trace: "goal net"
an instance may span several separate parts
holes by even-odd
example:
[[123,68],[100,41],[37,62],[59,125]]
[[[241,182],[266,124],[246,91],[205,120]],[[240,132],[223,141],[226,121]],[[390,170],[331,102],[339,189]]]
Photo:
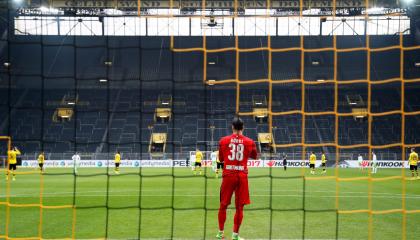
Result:
[[[415,181],[408,181],[410,172],[403,166],[377,175],[365,169],[350,168],[360,153],[369,164],[374,151],[381,160],[390,160],[406,167],[408,148],[417,147],[420,110],[418,103],[419,72],[417,66],[420,46],[403,28],[396,35],[372,36],[371,28],[382,29],[382,24],[398,13],[371,21],[372,13],[355,11],[353,20],[340,16],[347,1],[330,1],[325,16],[310,20],[313,1],[285,1],[296,6],[295,16],[287,19],[271,7],[274,1],[219,1],[221,5],[231,3],[221,14],[212,10],[211,1],[190,1],[194,8],[187,17],[174,14],[181,12],[180,1],[158,1],[168,8],[154,12],[148,5],[150,1],[116,1],[103,1],[103,4],[117,4],[115,8],[97,12],[72,9],[57,13],[52,9],[39,9],[33,12],[18,11],[9,3],[0,13],[8,19],[7,33],[0,36],[3,65],[0,71],[0,114],[7,113],[0,125],[25,154],[24,160],[36,164],[40,151],[46,151],[46,161],[55,165],[42,174],[35,168],[18,168],[16,182],[0,181],[0,239],[126,238],[131,239],[212,239],[216,233],[220,182],[207,167],[201,176],[194,176],[185,160],[194,160],[194,149],[201,149],[207,162],[219,138],[231,133],[230,120],[238,114],[245,122],[244,134],[257,141],[263,161],[254,162],[249,177],[253,203],[245,208],[244,237],[258,239],[352,238],[367,239],[382,238],[415,239],[414,227],[419,225],[418,189]],[[327,154],[328,175],[310,175],[306,168],[310,152]],[[135,4],[137,16],[122,16],[118,7],[130,3]],[[5,169],[4,155],[10,146],[9,138],[0,138],[0,163]],[[64,167],[74,165],[76,152],[82,157],[79,170]],[[351,36],[337,35],[337,29],[353,29],[355,33]],[[246,14],[249,10],[244,2],[259,8],[251,18]],[[116,152],[121,152],[121,169],[116,169],[114,160]],[[298,169],[283,169],[283,158]],[[358,1],[368,10],[374,4],[370,1]],[[60,1],[52,0],[50,6],[60,6]],[[280,10],[282,1],[276,1],[276,8]],[[309,34],[316,30],[318,35]]]

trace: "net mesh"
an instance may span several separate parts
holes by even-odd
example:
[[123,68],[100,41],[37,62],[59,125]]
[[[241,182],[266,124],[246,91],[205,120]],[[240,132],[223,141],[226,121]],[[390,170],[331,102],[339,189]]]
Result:
[[[401,228],[402,239],[406,239],[407,214],[420,213],[420,210],[406,210],[406,169],[402,168],[401,175],[378,178],[370,176],[344,178],[339,176],[340,150],[367,148],[370,157],[373,149],[400,148],[403,161],[407,159],[406,148],[420,146],[420,144],[405,144],[405,117],[420,115],[420,111],[405,111],[405,84],[420,82],[420,78],[404,79],[404,54],[409,51],[418,50],[420,46],[404,46],[404,36],[400,34],[399,43],[393,46],[371,48],[370,36],[366,36],[364,46],[353,48],[340,48],[337,43],[337,36],[332,36],[332,47],[318,48],[305,48],[305,37],[299,36],[299,46],[286,48],[273,47],[271,36],[265,36],[266,46],[252,48],[240,47],[240,37],[234,36],[234,46],[223,48],[208,48],[208,38],[203,36],[200,46],[189,46],[190,43],[179,43],[176,37],[170,37],[169,51],[162,53],[173,60],[176,54],[199,52],[203,58],[202,82],[206,87],[224,85],[234,86],[236,92],[235,113],[244,116],[254,116],[254,111],[241,111],[241,90],[249,85],[267,84],[268,105],[268,133],[273,134],[273,117],[293,115],[300,115],[301,141],[296,143],[276,144],[276,148],[282,149],[298,147],[302,149],[301,157],[305,159],[307,148],[334,147],[336,166],[334,176],[320,177],[306,177],[303,168],[300,175],[290,179],[302,179],[303,195],[302,206],[295,209],[282,209],[274,207],[270,197],[268,207],[247,209],[247,211],[269,210],[269,238],[273,238],[273,216],[276,212],[291,211],[302,212],[302,238],[306,237],[307,212],[330,212],[336,215],[335,238],[339,238],[339,220],[342,215],[366,213],[369,219],[368,238],[373,239],[373,215],[401,213],[403,217]],[[144,186],[145,179],[163,177],[171,178],[172,197],[168,207],[145,207],[141,194],[139,194],[137,203],[132,206],[114,207],[110,202],[111,171],[109,165],[105,172],[76,175],[72,173],[48,173],[40,176],[39,184],[40,188],[39,203],[23,204],[10,201],[10,182],[7,183],[6,201],[0,203],[6,206],[5,231],[1,238],[16,238],[9,234],[10,210],[16,208],[39,208],[38,236],[22,238],[27,239],[43,239],[43,211],[50,209],[70,209],[72,218],[70,238],[77,238],[77,213],[86,209],[99,208],[105,209],[105,238],[109,238],[110,212],[116,209],[138,209],[138,238],[142,238],[142,227],[144,223],[142,216],[147,210],[164,209],[171,211],[171,228],[168,238],[174,238],[175,234],[176,211],[203,210],[203,225],[207,226],[208,213],[218,209],[209,206],[205,197],[203,206],[180,208],[175,206],[175,193],[176,179],[191,177],[178,176],[173,167],[170,172],[156,175],[145,174],[143,168],[134,173],[127,173],[116,177],[131,175],[138,177],[140,193]],[[12,41],[16,46],[30,43],[34,46],[41,48],[39,71],[27,71],[25,76],[39,82],[42,90],[47,89],[50,81],[63,80],[66,89],[77,93],[88,82],[102,76],[92,75],[88,76],[81,74],[83,70],[77,61],[92,53],[78,56],[78,50],[86,48],[96,48],[106,51],[105,61],[110,61],[114,51],[134,51],[138,62],[142,63],[148,59],[142,59],[141,51],[156,48],[160,51],[162,46],[143,47],[141,39],[133,46],[118,46],[108,37],[97,40],[101,43],[97,46],[92,46],[83,39],[72,37],[63,38],[63,42],[58,46],[51,44],[42,36],[31,39],[12,39],[9,26],[8,38],[3,41],[8,43],[5,59],[10,60],[12,51],[17,50],[10,46]],[[73,150],[88,152],[89,146],[104,143],[102,147],[106,149],[108,159],[112,159],[111,153],[118,147],[136,148],[142,153],[142,146],[148,144],[140,138],[122,143],[113,142],[112,131],[106,131],[104,140],[86,141],[79,137],[81,127],[77,121],[79,117],[97,113],[106,115],[106,126],[111,126],[115,114],[133,114],[141,119],[143,114],[153,114],[140,103],[148,100],[142,98],[142,85],[139,80],[145,73],[137,72],[132,76],[117,76],[108,68],[102,68],[98,70],[108,78],[126,82],[135,82],[139,88],[138,101],[139,105],[127,111],[118,111],[118,107],[114,102],[120,93],[113,88],[119,81],[108,83],[103,89],[106,93],[106,98],[97,100],[99,105],[86,109],[76,109],[74,116],[75,121],[69,123],[73,136],[66,141]],[[339,143],[339,117],[353,117],[355,113],[343,113],[339,111],[339,86],[367,84],[367,93],[368,143],[345,145]],[[8,71],[1,74],[8,79],[8,100],[3,112],[8,112],[8,132],[13,133],[13,112],[30,111],[38,114],[41,131],[17,140],[18,143],[38,141],[41,149],[45,149],[51,145],[57,146],[57,142],[49,141],[43,123],[54,109],[47,106],[43,90],[38,96],[41,104],[33,106],[14,104],[12,78],[19,76],[19,72]],[[67,175],[73,175],[73,200],[67,205],[44,205],[44,179],[54,175]],[[373,182],[401,180],[402,194],[401,208],[377,211],[373,209],[372,200]],[[401,119],[401,138],[399,142],[382,145],[372,145],[372,118],[399,115]],[[328,209],[308,209],[305,193],[308,184],[312,181],[335,180],[335,206]],[[399,51],[400,61],[400,76],[395,78],[371,81],[371,54],[385,51]],[[93,206],[77,206],[78,183],[82,178],[104,176],[106,180],[106,199],[104,203]],[[305,79],[305,53],[333,52],[333,78],[322,81],[309,81]],[[366,209],[341,210],[340,201],[340,182],[368,181],[368,205]],[[338,80],[338,54],[359,51],[366,52],[366,78],[343,81]],[[400,94],[401,98],[400,109],[384,112],[372,112],[372,86],[390,83],[400,84]],[[273,54],[293,52],[300,52],[300,79],[277,80],[273,79]],[[320,143],[308,143],[305,138],[307,119],[315,116],[332,116],[335,120],[333,141]],[[208,55],[233,51],[235,62],[235,77],[231,79],[219,79],[214,82],[208,82]],[[266,52],[268,60],[266,78],[243,81],[240,76],[241,53]],[[306,88],[312,85],[333,85],[334,109],[327,111],[312,112],[306,109]],[[301,96],[301,108],[287,111],[277,111],[273,109],[273,88],[283,84],[294,84],[300,88]],[[60,58],[60,56],[44,56],[45,48],[60,48],[63,52],[74,55],[73,68],[69,67],[69,71],[60,75],[53,75],[54,71],[48,62],[48,58]],[[267,175],[249,177],[256,178],[269,179],[269,187],[271,196],[275,187],[274,179],[288,179],[275,175],[270,167]],[[170,90],[173,97],[177,95],[174,72],[174,61],[172,61],[172,73],[166,75],[170,80],[161,82],[171,85]],[[168,141],[173,146],[171,156],[175,160],[177,142],[175,138]],[[204,178],[204,196],[208,194],[208,179]],[[34,171],[19,171],[17,175],[38,174]],[[139,126],[138,135],[146,134],[145,126]],[[234,1],[234,17],[238,14],[238,1]],[[208,237],[207,227],[203,227],[202,238]],[[300,17],[303,16],[303,1],[300,0]],[[206,6],[206,1],[202,1],[203,19]],[[202,91],[206,99],[210,98],[208,91]],[[141,12],[141,0],[138,4],[139,17]],[[202,148],[209,151],[208,146],[203,144]],[[207,112],[201,114],[207,119]],[[335,6],[332,12],[335,18]],[[180,114],[172,110],[173,115]],[[210,131],[204,126],[206,133]],[[173,136],[176,128],[172,128]]]
[[[401,229],[402,239],[406,239],[407,214],[419,213],[419,210],[406,210],[406,176],[404,166],[401,171],[401,175],[379,178],[372,178],[370,171],[368,177],[340,178],[339,171],[340,149],[347,149],[368,148],[368,156],[372,156],[372,150],[397,147],[401,148],[401,159],[406,159],[406,148],[419,146],[419,144],[405,144],[405,120],[406,116],[420,115],[420,111],[406,112],[404,108],[405,104],[405,83],[420,83],[420,78],[404,79],[404,52],[420,49],[420,46],[404,46],[403,34],[399,33],[399,45],[372,48],[370,42],[370,36],[366,34],[364,46],[351,48],[338,48],[337,43],[337,36],[334,35],[332,47],[306,49],[304,36],[300,36],[300,47],[280,48],[272,47],[270,35],[266,40],[267,45],[263,47],[247,48],[241,48],[239,44],[239,37],[235,35],[235,42],[233,47],[211,49],[207,48],[207,39],[204,35],[201,47],[180,48],[175,45],[175,37],[171,37],[171,50],[177,52],[188,52],[199,51],[204,53],[204,75],[203,80],[204,84],[209,84],[207,77],[207,54],[212,53],[234,51],[236,56],[235,78],[212,81],[211,84],[223,84],[234,83],[236,87],[236,113],[241,116],[254,116],[256,112],[242,112],[240,108],[240,92],[243,85],[253,84],[268,83],[268,129],[272,135],[273,123],[273,116],[301,114],[301,131],[302,135],[300,143],[274,144],[277,148],[302,147],[302,157],[306,156],[306,148],[327,147],[334,147],[336,164],[335,176],[327,177],[305,177],[303,167],[301,172],[303,181],[303,208],[296,211],[303,211],[302,239],[305,239],[305,229],[306,213],[311,211],[305,205],[305,182],[310,181],[320,181],[330,179],[336,180],[335,203],[334,209],[314,210],[324,212],[332,211],[337,213],[336,233],[335,238],[339,238],[338,233],[340,215],[351,214],[367,213],[369,217],[368,222],[368,238],[373,239],[373,215],[403,213],[403,219]],[[338,92],[340,84],[359,84],[364,82],[368,88],[367,93],[368,142],[364,144],[339,145],[339,117],[354,116],[355,113],[343,113],[338,111]],[[372,182],[379,181],[392,181],[390,180],[402,179],[402,208],[379,211],[375,211],[372,204]],[[339,202],[340,182],[346,181],[368,180],[368,209],[340,210]],[[398,113],[401,117],[401,140],[396,143],[380,145],[372,145],[372,123],[374,117],[390,116]],[[371,53],[388,51],[399,50],[400,60],[400,76],[394,78],[372,81],[371,72]],[[333,68],[333,78],[320,81],[309,81],[305,79],[305,53],[318,52],[325,52],[332,51],[334,55]],[[338,53],[355,52],[358,51],[366,51],[366,77],[362,79],[340,81],[337,75]],[[401,98],[400,109],[386,112],[372,112],[372,85],[395,83],[400,83],[400,94]],[[333,115],[335,119],[334,130],[334,141],[308,144],[305,139],[305,118],[312,116],[325,116]],[[273,111],[272,107],[273,97],[273,84],[297,83],[301,85],[301,109],[279,112]],[[273,80],[272,73],[272,54],[282,52],[300,51],[300,79]],[[324,85],[327,84],[334,84],[334,104],[333,111],[327,111],[311,112],[305,108],[305,86],[310,85]],[[243,81],[239,75],[241,53],[257,52],[266,50],[268,58],[267,78]],[[270,222],[272,224],[273,211],[286,211],[273,208],[270,200]],[[304,3],[300,0],[300,17],[303,17]],[[336,0],[333,4],[332,17],[336,18]],[[234,12],[236,17],[238,12],[238,1],[235,1]],[[267,0],[267,16],[269,16],[271,1]],[[270,185],[272,194],[273,178],[270,168]],[[272,227],[270,223],[270,233],[268,237],[272,238]],[[364,3],[367,9],[370,5],[368,0]],[[364,17],[369,18],[368,10]],[[203,14],[205,7],[205,1],[203,1]]]

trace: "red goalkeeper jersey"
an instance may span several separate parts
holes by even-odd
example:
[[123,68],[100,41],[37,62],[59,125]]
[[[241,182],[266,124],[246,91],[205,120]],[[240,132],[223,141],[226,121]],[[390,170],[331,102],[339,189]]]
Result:
[[239,172],[248,173],[247,162],[249,158],[257,159],[257,152],[255,142],[251,139],[245,136],[236,134],[232,134],[232,135],[224,137],[220,140],[219,145],[219,156],[220,162],[224,162],[223,175],[233,174]]

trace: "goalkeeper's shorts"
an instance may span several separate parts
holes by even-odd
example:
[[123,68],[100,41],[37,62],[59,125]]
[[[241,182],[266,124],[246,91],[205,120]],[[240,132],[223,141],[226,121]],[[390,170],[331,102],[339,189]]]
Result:
[[221,204],[228,205],[230,204],[233,193],[235,193],[235,205],[241,205],[250,204],[249,190],[248,185],[248,178],[246,173],[241,173],[224,175],[223,178],[221,187],[220,192],[220,200]]

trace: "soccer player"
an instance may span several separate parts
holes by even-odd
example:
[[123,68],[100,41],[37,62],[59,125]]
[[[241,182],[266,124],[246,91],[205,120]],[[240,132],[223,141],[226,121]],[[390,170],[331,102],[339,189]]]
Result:
[[242,222],[244,205],[250,204],[249,190],[248,185],[248,175],[247,162],[249,158],[257,159],[257,152],[255,143],[252,139],[248,138],[243,135],[244,123],[239,117],[235,117],[232,122],[232,130],[233,134],[222,138],[219,143],[219,156],[220,162],[224,164],[223,169],[223,178],[220,191],[220,205],[218,215],[219,231],[216,237],[218,239],[224,239],[224,226],[226,219],[226,211],[231,202],[232,195],[235,193],[235,206],[236,210],[234,218],[234,223],[232,237],[233,240],[241,239],[239,236],[239,230]]
[[215,171],[216,175],[215,177],[218,178],[219,174],[219,169],[223,169],[223,165],[220,163],[219,156],[219,151],[213,151],[211,155],[212,164],[213,166],[213,170]]
[[45,153],[43,152],[41,152],[38,157],[38,162],[40,173],[43,174],[44,172],[44,167],[43,167],[45,159]]
[[119,173],[119,168],[121,160],[121,155],[119,151],[117,151],[117,153],[115,155],[114,161],[115,165],[115,169],[114,170],[115,174],[119,174],[120,172]]
[[216,164],[217,162],[217,167],[216,174],[217,174],[216,176],[218,177],[220,171],[223,171],[224,163],[220,161],[219,156],[219,151],[216,151],[217,155]]
[[363,171],[364,167],[363,164],[363,158],[361,154],[358,155],[358,160],[359,170]]
[[312,175],[315,174],[315,170],[316,156],[313,151],[312,151],[309,159],[311,172]]
[[377,157],[375,153],[375,152],[372,151],[372,172],[373,174],[377,173],[377,168],[378,164],[377,163]]
[[212,169],[215,173],[217,168],[216,164],[216,160],[217,156],[216,155],[216,151],[212,151],[210,157],[212,168]]
[[14,149],[8,151],[8,160],[9,168],[7,172],[6,179],[7,180],[9,180],[9,175],[11,171],[12,174],[12,180],[14,181],[16,180],[15,176],[15,172],[17,169],[17,155],[20,155],[21,153],[17,147],[12,148]]
[[287,169],[287,156],[284,152],[283,155],[283,163],[284,171],[288,170]]
[[322,150],[321,159],[323,171],[322,172],[324,175],[326,172],[326,162],[327,160],[324,150]]
[[197,169],[198,167],[199,171],[199,175],[203,174],[202,173],[201,169],[203,156],[202,152],[197,148],[196,150],[195,159],[194,171],[194,175],[196,175]]
[[80,165],[80,163],[81,159],[79,154],[77,151],[72,157],[72,158],[74,165],[74,174],[78,174],[78,170],[77,169]]
[[414,180],[414,172],[416,173],[417,179],[419,179],[418,170],[418,154],[416,153],[414,148],[411,148],[411,152],[409,156],[410,169],[412,174],[412,180]]

